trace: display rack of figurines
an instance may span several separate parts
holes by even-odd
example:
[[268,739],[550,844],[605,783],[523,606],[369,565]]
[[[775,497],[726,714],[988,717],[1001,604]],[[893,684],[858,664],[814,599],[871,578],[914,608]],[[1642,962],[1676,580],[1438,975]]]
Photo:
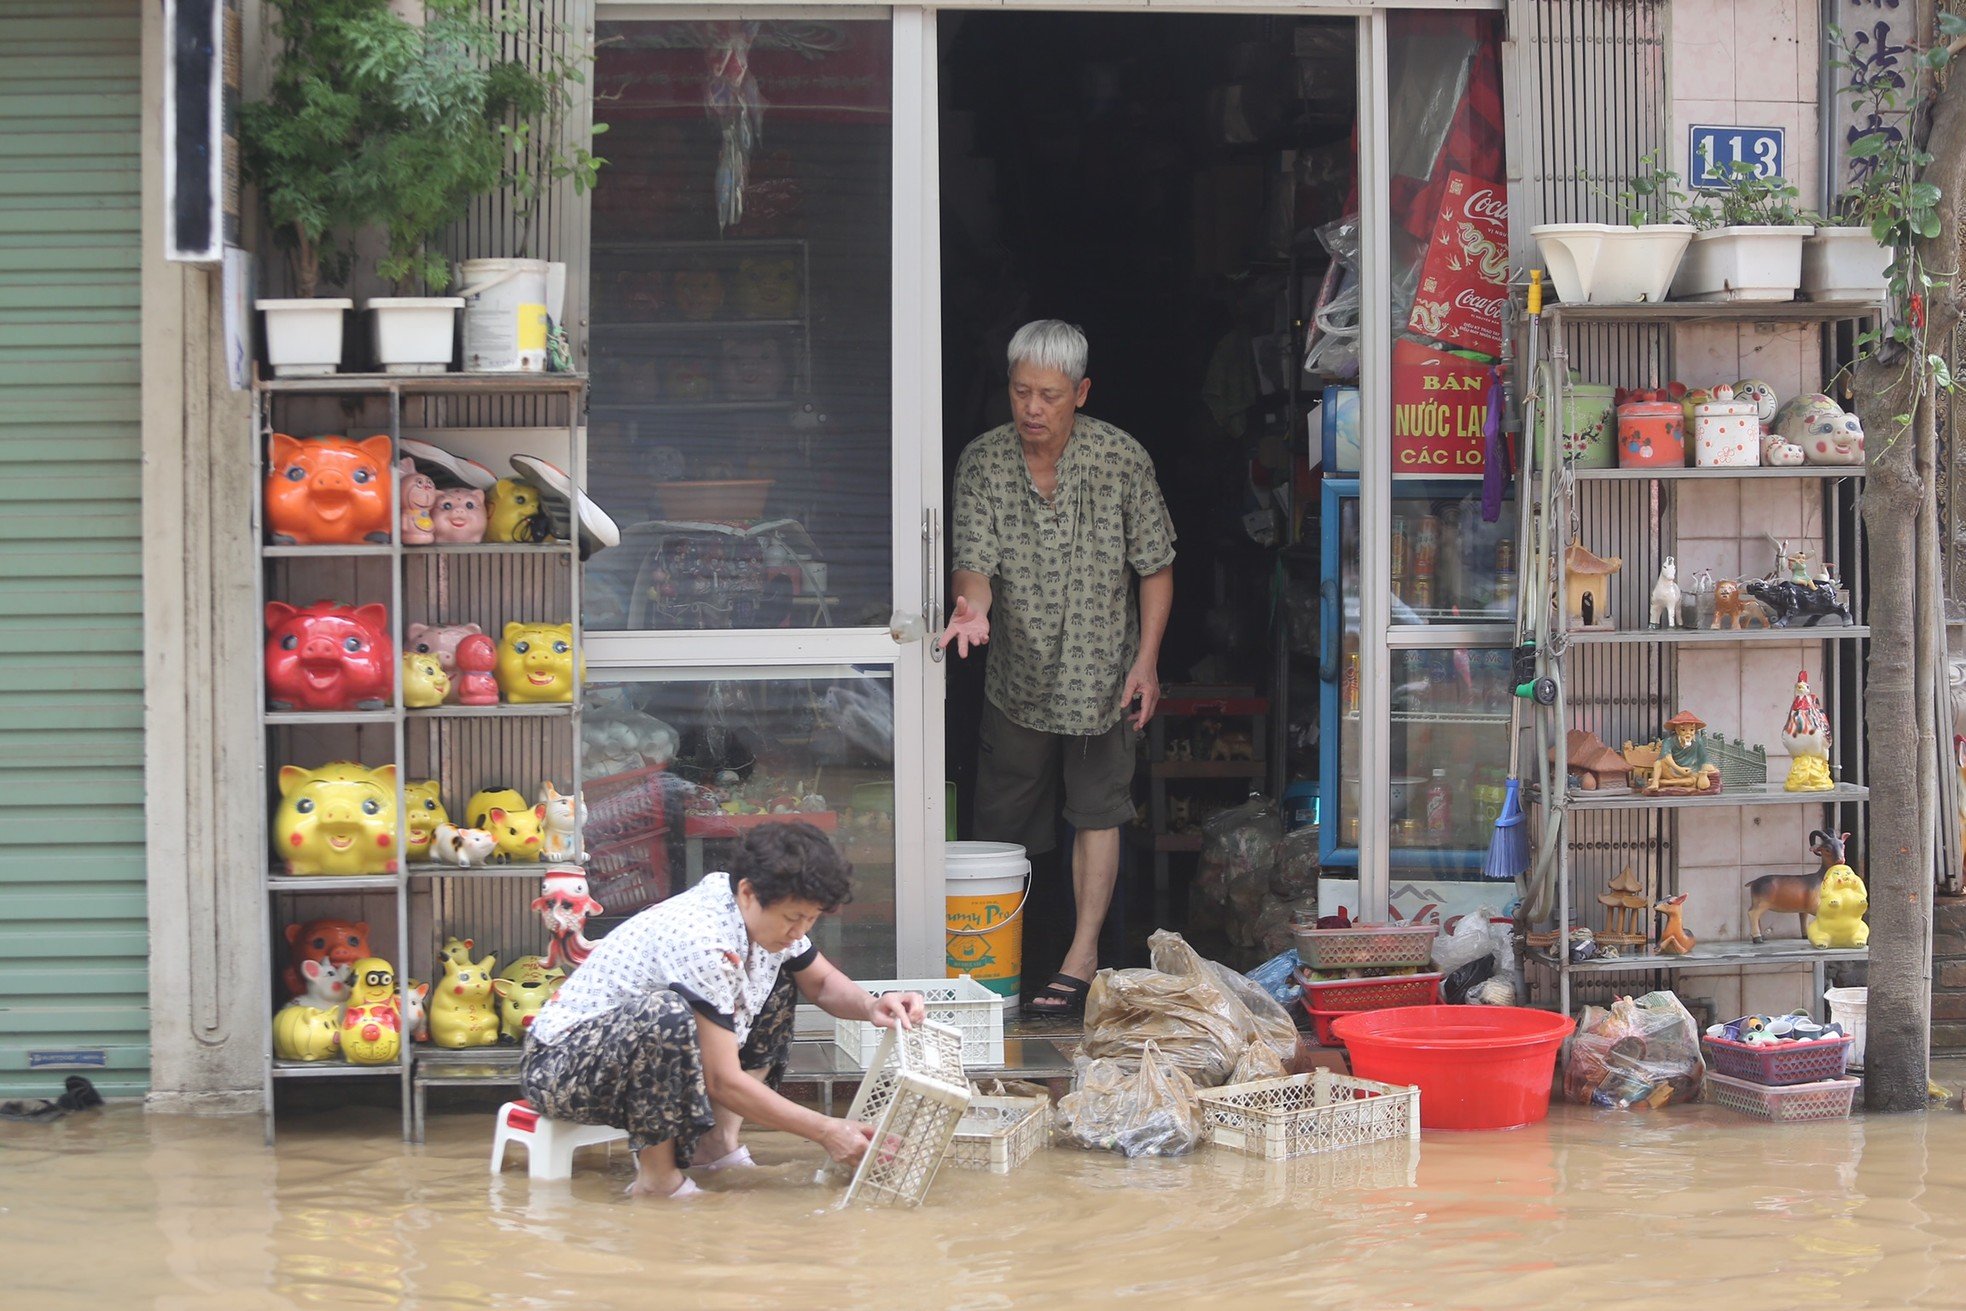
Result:
[[1859,420],[1824,393],[1807,393],[1782,401],[1769,383],[1752,378],[1695,389],[1676,381],[1659,388],[1614,388],[1607,408],[1597,401],[1607,389],[1573,384],[1563,450],[1575,468],[1789,468],[1805,466],[1861,466],[1865,460],[1864,434]]
[[411,1013],[406,1022],[394,966],[370,951],[368,923],[324,918],[284,926],[289,962],[281,974],[285,1001],[276,1009],[272,1029],[273,1053],[278,1060],[309,1063],[334,1061],[357,1066],[395,1066],[403,1053],[404,1032],[420,1029],[429,985],[413,983],[407,993]]
[[[544,871],[540,894],[531,904],[545,933],[544,953],[522,954],[501,970],[496,952],[478,956],[474,938],[447,936],[434,964],[436,987],[430,991],[427,1021],[418,1024],[415,1038],[439,1048],[458,1050],[520,1044],[535,1016],[586,958],[594,946],[583,933],[588,919],[604,914],[606,909],[590,894],[584,870],[574,866],[553,866]],[[419,985],[412,985],[411,996],[418,996]]]

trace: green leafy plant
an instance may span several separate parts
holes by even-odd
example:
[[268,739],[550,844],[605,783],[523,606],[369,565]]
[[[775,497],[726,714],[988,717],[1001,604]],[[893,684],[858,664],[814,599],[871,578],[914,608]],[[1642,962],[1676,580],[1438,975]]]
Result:
[[1800,193],[1794,185],[1780,175],[1762,177],[1754,164],[1738,160],[1727,167],[1725,186],[1689,192],[1683,188],[1681,174],[1664,167],[1655,151],[1640,157],[1639,166],[1627,186],[1613,197],[1598,189],[1598,193],[1619,206],[1633,227],[1648,223],[1684,223],[1702,231],[1731,226],[1790,226],[1816,223],[1818,217],[1800,205]]

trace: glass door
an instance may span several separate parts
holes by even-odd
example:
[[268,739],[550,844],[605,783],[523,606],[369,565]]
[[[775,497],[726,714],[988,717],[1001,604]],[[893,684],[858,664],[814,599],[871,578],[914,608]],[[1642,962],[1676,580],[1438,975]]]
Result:
[[918,353],[932,354],[897,287],[934,285],[908,262],[920,256],[899,217],[922,117],[913,108],[922,18],[857,9],[841,19],[765,9],[737,21],[645,17],[661,10],[601,4],[596,31],[596,118],[607,123],[606,165],[591,196],[589,489],[621,528],[621,542],[587,561],[583,595],[591,682],[584,727],[601,901],[613,912],[650,904],[721,868],[742,835],[761,825],[802,819],[825,831],[855,865],[854,899],[821,930],[821,946],[858,977],[895,977],[940,961],[941,940],[916,852],[940,826],[941,788],[927,785],[923,741],[933,668],[920,634],[927,582],[920,415]]

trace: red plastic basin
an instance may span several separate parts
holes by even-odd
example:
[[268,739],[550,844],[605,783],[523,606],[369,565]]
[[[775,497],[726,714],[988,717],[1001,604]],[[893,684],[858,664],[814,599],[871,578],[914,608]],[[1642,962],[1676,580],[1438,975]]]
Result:
[[1332,1022],[1336,1035],[1346,1046],[1353,1072],[1357,1077],[1403,1085],[1417,1085],[1421,1090],[1421,1124],[1424,1129],[1483,1130],[1515,1128],[1543,1120],[1547,1114],[1557,1052],[1575,1026],[1571,1018],[1529,1008],[1443,1005],[1398,1008],[1345,1015]]

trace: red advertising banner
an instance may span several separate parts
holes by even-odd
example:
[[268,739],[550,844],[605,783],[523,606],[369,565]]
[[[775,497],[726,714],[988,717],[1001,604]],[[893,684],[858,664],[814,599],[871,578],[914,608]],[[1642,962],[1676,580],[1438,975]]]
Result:
[[1456,171],[1448,177],[1420,275],[1407,330],[1427,338],[1495,357],[1500,354],[1502,309],[1506,294],[1508,267],[1507,203],[1503,188]]
[[1394,343],[1392,359],[1393,471],[1396,477],[1478,477],[1483,473],[1489,385],[1488,366],[1402,338]]

